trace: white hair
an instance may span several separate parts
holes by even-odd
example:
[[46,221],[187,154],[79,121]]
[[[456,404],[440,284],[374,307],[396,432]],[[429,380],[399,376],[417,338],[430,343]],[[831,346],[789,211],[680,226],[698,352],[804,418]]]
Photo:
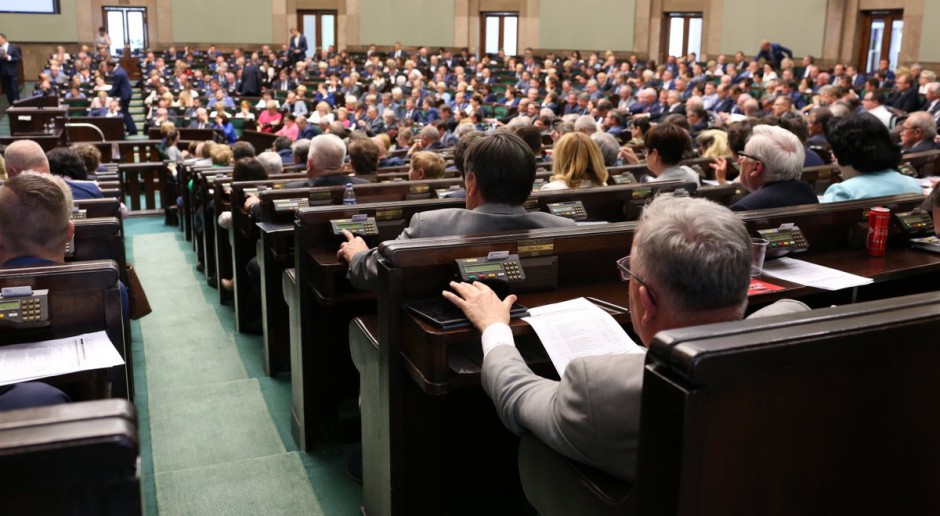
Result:
[[308,157],[308,168],[315,171],[324,170],[337,170],[342,168],[346,155],[346,147],[342,139],[332,133],[317,135],[311,142]]
[[746,153],[760,160],[763,164],[767,181],[779,181],[800,179],[805,158],[805,150],[798,137],[789,131],[778,126],[760,125],[755,127],[747,141],[745,148]]
[[574,124],[575,131],[582,132],[586,134],[591,135],[597,132],[597,123],[594,118],[589,115],[580,115]]
[[283,162],[280,156],[276,152],[270,151],[266,151],[259,154],[256,158],[269,176],[280,174],[283,172]]

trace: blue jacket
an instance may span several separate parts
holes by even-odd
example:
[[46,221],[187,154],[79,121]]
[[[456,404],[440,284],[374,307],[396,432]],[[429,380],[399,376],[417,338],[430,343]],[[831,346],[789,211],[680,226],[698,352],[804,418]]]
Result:
[[785,56],[792,59],[793,55],[791,50],[777,43],[771,43],[771,47],[769,51],[762,50],[754,57],[753,61],[759,61],[762,57],[766,61],[774,66],[774,68],[779,68],[781,62]]
[[893,195],[911,193],[922,193],[922,189],[917,180],[901,174],[893,169],[883,171],[864,174],[854,177],[842,182],[833,184],[827,189],[823,197],[822,202],[834,202]]
[[113,71],[111,94],[118,97],[123,101],[126,102],[130,100],[132,96],[132,89],[126,72],[122,68],[118,67]]

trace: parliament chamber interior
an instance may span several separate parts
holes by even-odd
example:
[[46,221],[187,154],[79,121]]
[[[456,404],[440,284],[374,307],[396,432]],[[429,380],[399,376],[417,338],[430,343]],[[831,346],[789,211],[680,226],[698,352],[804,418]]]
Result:
[[931,371],[940,360],[940,30],[940,0],[583,0],[575,4],[561,0],[0,0],[0,511],[6,515],[648,515],[937,514],[940,509],[940,411],[929,397]]

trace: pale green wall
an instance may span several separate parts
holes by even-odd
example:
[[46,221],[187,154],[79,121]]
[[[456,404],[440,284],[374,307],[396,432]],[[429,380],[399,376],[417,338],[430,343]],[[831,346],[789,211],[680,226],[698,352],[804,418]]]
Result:
[[172,0],[173,39],[177,42],[186,43],[245,43],[264,44],[273,42],[272,13],[271,0],[234,1],[230,0]]
[[808,54],[818,57],[822,54],[827,2],[820,0],[788,0],[770,5],[766,2],[756,2],[752,0],[725,0],[723,9],[721,43],[720,48],[722,53],[731,54],[739,50],[750,56],[757,53],[762,39],[767,39],[791,49],[797,58]]
[[[4,32],[12,42],[73,42],[79,40],[76,20],[74,0],[60,0],[61,13],[57,15],[37,14],[0,14],[0,31]],[[95,34],[84,34],[82,38],[91,41]]]
[[940,25],[940,2],[933,0],[927,0],[925,4],[920,46],[920,51],[919,60],[926,62],[940,62],[940,31],[936,30]]
[[540,6],[539,46],[543,48],[562,49],[615,50],[626,51],[633,50],[635,15],[635,0],[542,0]]
[[360,29],[360,38],[363,45],[374,43],[380,45],[389,45],[397,41],[407,46],[419,45],[434,46],[454,46],[454,0],[361,0],[360,7],[361,18]]

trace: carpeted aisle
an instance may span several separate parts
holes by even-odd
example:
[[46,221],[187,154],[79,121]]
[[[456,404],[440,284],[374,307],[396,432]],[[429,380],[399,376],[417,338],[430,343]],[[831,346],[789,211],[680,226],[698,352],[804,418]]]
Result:
[[[283,428],[284,422],[276,422],[271,415],[283,418],[284,394],[290,394],[284,381],[259,377],[252,353],[260,355],[260,338],[234,334],[228,307],[219,306],[191,263],[192,254],[178,232],[169,228],[156,232],[129,236],[129,252],[154,311],[135,325],[135,366],[145,369],[136,378],[142,442],[149,440],[153,458],[142,455],[148,515],[287,515],[354,514],[362,494],[338,479],[335,464],[342,453],[339,447],[322,457],[298,453]],[[330,471],[321,488],[329,491],[338,484],[338,490],[322,493],[323,505],[314,491],[309,470],[326,466]]]

